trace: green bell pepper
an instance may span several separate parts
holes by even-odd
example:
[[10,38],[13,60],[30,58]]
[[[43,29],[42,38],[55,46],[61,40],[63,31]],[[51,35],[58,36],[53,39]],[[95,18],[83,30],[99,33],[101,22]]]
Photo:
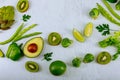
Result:
[[19,60],[23,55],[23,51],[22,53],[21,46],[23,45],[18,46],[20,45],[17,45],[17,43],[11,43],[13,44],[9,44],[11,45],[9,46],[6,54],[7,58],[9,58],[14,61]]

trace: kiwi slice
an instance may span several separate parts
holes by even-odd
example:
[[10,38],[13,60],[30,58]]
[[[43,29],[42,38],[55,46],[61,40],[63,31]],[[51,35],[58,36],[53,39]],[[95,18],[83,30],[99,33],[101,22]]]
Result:
[[110,53],[109,53],[105,51],[104,51],[100,53],[99,53],[97,57],[97,63],[105,65],[106,64],[110,63],[111,59],[111,57]]
[[19,0],[17,4],[17,9],[18,11],[23,13],[24,12],[28,10],[29,6],[29,1],[27,0]]
[[55,46],[60,44],[62,40],[62,38],[60,34],[56,32],[53,32],[49,34],[48,39],[48,43],[51,45]]
[[26,71],[27,70],[30,72],[38,72],[39,70],[39,66],[36,62],[32,61],[27,61],[25,64]]

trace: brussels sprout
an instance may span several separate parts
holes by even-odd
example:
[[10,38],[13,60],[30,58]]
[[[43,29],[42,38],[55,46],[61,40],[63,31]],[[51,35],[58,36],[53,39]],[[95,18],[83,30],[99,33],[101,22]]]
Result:
[[89,13],[90,17],[94,19],[97,19],[99,15],[99,10],[97,8],[93,8]]
[[93,61],[94,59],[94,55],[90,53],[87,53],[84,57],[83,62],[85,63],[89,63]]

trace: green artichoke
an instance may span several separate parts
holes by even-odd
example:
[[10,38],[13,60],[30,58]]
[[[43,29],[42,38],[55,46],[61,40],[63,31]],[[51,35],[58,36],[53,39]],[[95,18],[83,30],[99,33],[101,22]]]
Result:
[[9,29],[12,24],[13,24],[15,20],[14,19],[15,12],[14,11],[14,7],[12,6],[4,6],[0,8],[0,29],[4,30]]

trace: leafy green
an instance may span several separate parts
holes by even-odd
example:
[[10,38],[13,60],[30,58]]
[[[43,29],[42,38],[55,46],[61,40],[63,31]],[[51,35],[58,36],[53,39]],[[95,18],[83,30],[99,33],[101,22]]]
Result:
[[103,24],[98,26],[95,28],[99,31],[97,32],[101,32],[103,36],[109,35],[110,33],[110,29],[108,24]]
[[25,22],[26,22],[32,17],[29,15],[25,14],[22,16],[22,20]]
[[4,6],[0,8],[0,29],[5,30],[5,29],[9,29],[11,26],[11,24],[12,26],[15,20],[14,19],[15,14],[14,9],[14,7],[13,6]]
[[107,38],[101,41],[99,41],[99,46],[103,48],[105,48],[109,46],[114,46],[117,50],[117,51],[112,57],[114,58],[111,60],[116,60],[120,54],[120,31],[116,31],[115,33],[114,31],[114,35],[110,36]]
[[44,58],[47,62],[48,61],[52,60],[52,57],[51,59],[53,52],[51,52],[49,53],[44,54]]

